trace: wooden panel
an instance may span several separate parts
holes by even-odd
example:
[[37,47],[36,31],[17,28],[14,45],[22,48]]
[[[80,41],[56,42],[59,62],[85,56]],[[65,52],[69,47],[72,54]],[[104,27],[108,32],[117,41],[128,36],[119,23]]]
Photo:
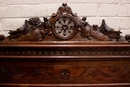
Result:
[[4,84],[8,83],[20,85],[18,84],[31,84],[29,85],[38,84],[46,84],[44,85],[51,84],[65,84],[69,85],[77,83],[76,84],[86,85],[89,84],[91,85],[96,84],[121,83],[130,83],[129,76],[130,78],[130,64],[128,59],[114,59],[112,60],[96,59],[54,59],[12,59],[2,59],[0,63],[0,79],[1,85]]
[[2,52],[1,50],[0,53],[0,85],[3,87],[3,86],[20,87],[20,86],[24,87],[28,87],[49,86],[49,87],[54,86],[78,86],[83,87],[81,86],[92,87],[129,87],[130,85],[130,49],[128,44],[123,45],[121,44],[116,45],[112,44],[107,45],[103,44],[99,45],[92,44],[94,45],[79,45],[75,43],[75,45],[52,45],[44,45],[46,44],[36,46],[32,45],[29,46],[28,44],[24,45],[1,45]]

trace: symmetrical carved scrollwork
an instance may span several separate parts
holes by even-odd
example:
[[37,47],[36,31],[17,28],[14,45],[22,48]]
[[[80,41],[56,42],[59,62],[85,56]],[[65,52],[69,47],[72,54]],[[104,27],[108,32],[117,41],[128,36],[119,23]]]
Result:
[[59,7],[57,13],[58,14],[65,14],[63,13],[68,14],[74,15],[73,14],[73,13],[71,9],[72,8],[68,6],[67,3],[63,3],[62,6]]
[[[75,13],[73,13],[72,9],[65,3],[64,3],[59,7],[57,12],[52,14],[52,16],[47,18],[44,16],[42,21],[40,17],[34,17],[24,21],[24,25],[19,28],[15,30],[9,32],[10,35],[6,37],[4,35],[0,35],[0,86],[9,84],[18,85],[23,85],[27,84],[27,86],[41,85],[48,86],[48,84],[52,85],[56,84],[61,85],[61,84],[74,86],[76,84],[86,85],[90,86],[92,84],[96,84],[100,87],[107,87],[106,83],[107,84],[113,83],[112,87],[116,87],[115,83],[130,83],[130,60],[129,62],[130,54],[130,46],[126,41],[130,42],[130,34],[123,37],[120,35],[121,31],[116,31],[108,26],[105,22],[105,20],[102,21],[102,25],[100,27],[96,25],[90,25],[87,21],[87,17],[80,17]],[[100,82],[104,86],[100,86]],[[119,87],[124,86],[119,84]],[[105,42],[98,42],[103,41]]]
[[[116,31],[108,26],[105,22],[105,20],[102,21],[102,25],[100,27],[96,25],[91,25],[87,22],[86,21],[86,17],[83,17],[82,19],[75,13],[73,13],[72,9],[66,4],[68,3],[63,3],[62,6],[59,7],[57,11],[57,13],[53,13],[51,17],[49,18],[44,17],[44,21],[42,22],[39,17],[30,18],[29,20],[25,20],[25,21],[24,25],[16,30],[12,31],[9,32],[10,35],[8,37],[4,38],[4,36],[0,35],[0,41],[20,41],[43,41],[41,40],[48,41],[67,40],[78,40],[76,41],[82,40],[107,41],[116,40],[120,41],[124,41],[124,38],[120,38],[123,37],[119,34],[122,32],[118,31],[120,30]],[[129,38],[127,34],[126,39],[128,42],[129,40]],[[84,39],[85,38],[87,39]]]
[[[109,83],[112,80],[116,79],[115,82],[121,81],[123,80],[122,77],[126,79],[129,79],[130,74],[130,67],[126,65],[121,66],[117,65],[102,66],[104,67],[102,68],[93,67],[88,65],[83,66],[79,65],[72,66],[72,65],[68,67],[70,69],[59,68],[61,67],[56,65],[42,66],[33,67],[31,66],[26,66],[22,65],[24,66],[12,66],[8,67],[4,66],[0,66],[0,80],[2,83],[2,80],[7,79],[23,79],[23,82],[25,78],[32,78],[32,82],[35,78],[39,81],[47,81],[51,80],[53,82],[57,81],[61,81],[62,82],[67,81],[67,83],[70,83],[72,81],[77,81],[79,80],[83,82],[81,83],[99,82],[101,81],[103,83],[108,81]],[[79,73],[74,73],[77,72]],[[117,79],[118,77],[118,81]],[[20,82],[19,80],[18,82]],[[7,78],[4,78],[5,77]]]

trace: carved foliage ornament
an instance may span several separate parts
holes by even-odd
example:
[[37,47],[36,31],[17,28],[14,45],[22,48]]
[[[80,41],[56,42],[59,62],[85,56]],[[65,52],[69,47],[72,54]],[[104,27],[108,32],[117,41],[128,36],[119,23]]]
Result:
[[[114,65],[110,64],[112,65],[102,65],[103,67],[101,68],[87,65],[81,66],[83,65],[78,65],[66,67],[65,69],[60,67],[59,65],[40,66],[25,66],[27,65],[19,66],[8,66],[10,67],[4,66],[0,66],[0,77],[1,75],[0,81],[3,82],[7,79],[11,79],[10,80],[9,82],[13,82],[13,80],[18,79],[17,81],[18,83],[30,81],[29,82],[37,83],[37,81],[40,82],[44,83],[48,83],[50,80],[53,83],[57,81],[62,83],[66,81],[67,83],[71,83],[72,81],[78,83],[92,83],[96,82],[100,83],[100,82],[104,83],[109,82],[109,83],[113,81],[117,83],[120,81],[124,81],[124,79],[129,79],[130,74],[130,68],[129,66],[124,64],[125,65]],[[24,80],[28,77],[28,78],[32,78],[29,80]],[[125,81],[126,82],[130,82],[129,80]],[[79,73],[74,73],[77,72]]]
[[52,13],[52,16],[49,18],[43,17],[43,21],[41,21],[39,17],[30,18],[29,20],[25,20],[24,25],[17,29],[18,30],[10,31],[9,33],[10,35],[6,37],[4,35],[0,35],[0,41],[43,41],[41,40],[46,41],[51,40],[49,41],[70,40],[78,40],[76,41],[83,40],[88,40],[105,41],[110,41],[114,40],[119,41],[125,41],[125,38],[129,43],[130,39],[130,35],[126,35],[124,38],[119,34],[122,32],[118,31],[120,30],[116,31],[108,26],[105,22],[105,20],[102,21],[102,25],[99,27],[96,25],[91,25],[87,22],[86,21],[86,17],[81,18],[77,16],[77,14],[72,12],[71,7],[68,6],[67,3],[63,3],[62,6],[59,7],[57,11],[57,13]]

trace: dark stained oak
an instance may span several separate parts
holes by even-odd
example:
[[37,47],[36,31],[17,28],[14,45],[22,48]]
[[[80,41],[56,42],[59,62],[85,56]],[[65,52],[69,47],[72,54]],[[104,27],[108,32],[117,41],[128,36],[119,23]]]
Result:
[[39,17],[34,17],[29,19],[24,22],[23,26],[15,30],[9,32],[9,36],[5,37],[4,35],[0,35],[0,87],[130,87],[130,40],[130,36],[129,34],[124,37],[120,35],[121,31],[120,30],[116,31],[112,28],[111,28],[106,24],[105,20],[102,20],[102,24],[100,27],[96,25],[91,25],[86,21],[86,17],[81,17],[83,18],[78,17],[66,3],[64,3],[58,8],[57,13],[53,13],[50,18],[44,17],[42,22]]
[[83,42],[71,42],[73,41],[56,42],[52,43],[53,41],[51,43],[49,42],[44,43],[40,42],[34,43],[19,43],[21,42],[16,43],[12,43],[4,44],[0,44],[0,49],[1,47],[0,54],[0,85],[8,87],[27,87],[50,86],[48,87],[55,86],[74,86],[99,87],[126,87],[130,86],[130,47],[129,43],[97,43],[97,42],[92,44]]

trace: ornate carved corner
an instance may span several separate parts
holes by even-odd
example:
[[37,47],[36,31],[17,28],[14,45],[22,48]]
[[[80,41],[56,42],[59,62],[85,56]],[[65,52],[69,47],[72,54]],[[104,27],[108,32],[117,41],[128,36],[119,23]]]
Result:
[[97,25],[90,25],[87,21],[86,23],[87,17],[81,17],[83,18],[78,17],[78,15],[72,11],[71,7],[68,6],[67,3],[63,3],[62,6],[59,7],[56,13],[52,13],[52,15],[50,18],[44,17],[43,16],[43,20],[39,20],[41,19],[39,17],[35,17],[28,19],[30,20],[25,20],[24,25],[19,28],[15,30],[9,32],[10,35],[6,37],[5,37],[2,35],[0,35],[0,41],[37,41],[58,41],[62,40],[67,41],[65,40],[76,41],[126,41],[130,42],[130,35],[126,35],[126,37],[123,37],[119,34],[121,34],[121,31],[119,30],[117,31],[112,28],[111,28],[106,24],[105,20],[102,20],[102,23],[100,27]]

